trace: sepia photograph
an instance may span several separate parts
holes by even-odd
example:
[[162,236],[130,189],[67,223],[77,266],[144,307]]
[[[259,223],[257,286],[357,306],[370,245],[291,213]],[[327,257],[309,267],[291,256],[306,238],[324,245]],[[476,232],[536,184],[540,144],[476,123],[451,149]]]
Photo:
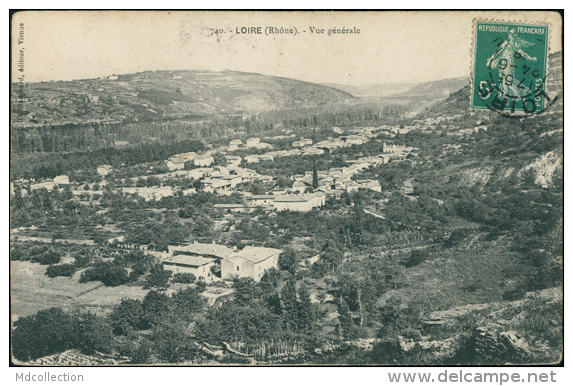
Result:
[[[148,10],[10,11],[9,217],[10,367],[30,367],[15,379],[23,382],[33,369],[37,381],[53,380],[62,365],[70,381],[85,381],[68,367],[79,366],[297,366],[564,366],[564,188],[563,11],[154,11]],[[478,372],[463,381],[483,382]]]

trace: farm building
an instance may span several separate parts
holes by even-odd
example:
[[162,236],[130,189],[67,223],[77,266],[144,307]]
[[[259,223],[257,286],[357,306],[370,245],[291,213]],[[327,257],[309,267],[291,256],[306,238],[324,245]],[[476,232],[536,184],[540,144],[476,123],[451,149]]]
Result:
[[250,277],[258,282],[267,270],[273,267],[278,267],[278,258],[282,251],[278,249],[261,247],[246,246],[243,250],[234,253],[221,261],[221,277],[224,279],[230,279],[235,276],[240,277]]
[[246,198],[251,205],[257,206],[260,206],[271,205],[275,198],[275,196],[273,195],[254,195]]
[[207,155],[203,155],[195,157],[193,161],[196,166],[208,166],[213,164],[214,162],[214,157],[206,154]]
[[97,173],[101,176],[105,176],[109,174],[113,169],[112,166],[108,165],[102,165],[97,167]]
[[212,281],[215,277],[211,271],[211,267],[214,266],[216,260],[212,258],[208,258],[199,256],[181,255],[175,255],[163,261],[163,269],[172,271],[174,273],[190,273],[194,275],[198,281]]
[[316,207],[322,207],[325,203],[325,195],[322,193],[317,193],[313,194],[284,195],[282,195],[277,197],[273,202],[273,207],[278,211],[288,210],[293,211],[309,211]]
[[184,255],[206,257],[216,259],[218,260],[226,258],[235,251],[234,250],[223,245],[212,243],[213,244],[193,242],[195,243],[187,245],[181,246],[169,246],[169,252],[175,255],[186,254]]

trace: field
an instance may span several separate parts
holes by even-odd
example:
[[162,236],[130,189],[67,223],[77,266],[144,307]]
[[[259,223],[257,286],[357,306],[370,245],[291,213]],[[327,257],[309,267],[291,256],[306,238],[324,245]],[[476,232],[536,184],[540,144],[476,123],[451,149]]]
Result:
[[147,292],[140,287],[123,286],[113,287],[105,287],[99,282],[78,283],[81,271],[76,272],[72,278],[64,277],[49,278],[45,273],[47,266],[29,262],[19,261],[11,261],[11,308],[12,322],[21,316],[31,315],[41,310],[53,307],[60,307],[65,310],[76,309],[98,313],[106,313],[112,305],[117,304],[124,298],[142,299]]

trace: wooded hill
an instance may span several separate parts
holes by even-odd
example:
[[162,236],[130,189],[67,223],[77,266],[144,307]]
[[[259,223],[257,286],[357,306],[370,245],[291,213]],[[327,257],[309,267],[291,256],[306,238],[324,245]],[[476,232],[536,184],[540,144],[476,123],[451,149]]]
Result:
[[329,102],[337,102],[353,99],[352,95],[334,88],[297,80],[243,72],[147,71],[141,73],[110,76],[106,78],[34,83],[26,83],[22,91],[13,83],[11,98],[13,109],[12,121],[15,127],[38,127],[49,125],[146,121],[170,118],[194,118],[219,114],[238,114],[304,106],[309,107]]

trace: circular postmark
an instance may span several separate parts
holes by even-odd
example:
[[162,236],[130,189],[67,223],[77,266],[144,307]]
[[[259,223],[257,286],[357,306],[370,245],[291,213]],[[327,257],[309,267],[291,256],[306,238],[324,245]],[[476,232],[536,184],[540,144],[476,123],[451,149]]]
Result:
[[476,30],[476,45],[474,59],[474,87],[472,97],[472,108],[477,109],[487,109],[503,115],[520,118],[529,115],[540,114],[555,102],[546,92],[546,79],[548,26],[507,23],[478,22]]

